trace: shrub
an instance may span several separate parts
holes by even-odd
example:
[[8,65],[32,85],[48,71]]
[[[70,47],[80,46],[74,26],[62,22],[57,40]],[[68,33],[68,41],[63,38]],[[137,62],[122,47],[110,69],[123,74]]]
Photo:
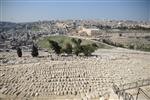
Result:
[[120,32],[119,36],[122,37],[122,34]]
[[71,40],[75,45],[76,46],[80,46],[82,41],[81,39],[75,40],[77,39],[73,38]]
[[55,53],[59,55],[61,52],[62,47],[60,46],[59,45],[56,41],[50,40],[49,39],[49,43],[53,51],[54,49]]
[[150,52],[150,47],[144,47],[143,50],[146,51]]
[[66,42],[65,47],[61,47],[58,42],[51,40],[49,40],[49,43],[52,49],[53,50],[54,50],[56,54],[59,54],[63,52],[68,54],[72,54],[73,53],[77,56],[81,53],[82,53],[86,56],[90,56],[98,47],[99,46],[95,43],[85,45],[81,45],[82,41],[81,39],[76,39],[72,38],[71,40],[74,44],[74,46],[73,48],[71,43],[67,43]]
[[72,38],[71,40],[75,45],[73,49],[73,51],[77,57],[79,54],[80,52],[81,54],[81,46],[82,40],[80,39],[76,39]]
[[132,44],[130,44],[129,47],[129,49],[134,49],[134,45]]
[[80,46],[75,46],[73,49],[76,56],[80,55],[78,54],[82,52],[82,47]]
[[78,45],[80,45],[82,41],[81,39],[78,39]]
[[71,54],[72,53],[72,49],[73,49],[71,44],[70,43],[66,43],[65,48],[64,47],[63,52],[68,53],[66,54]]
[[77,40],[74,38],[72,38],[71,41],[75,44],[77,44]]
[[111,44],[109,40],[103,39],[102,42],[107,44]]
[[39,55],[38,50],[38,48],[33,44],[32,48],[32,52],[31,53],[32,57],[37,57]]
[[98,48],[98,45],[96,43],[92,43],[92,45],[94,48]]
[[88,44],[86,45],[82,45],[81,48],[81,52],[86,56],[91,56],[91,55],[96,49],[96,47],[92,45]]
[[117,44],[115,46],[124,48],[124,45],[119,43],[115,43]]
[[105,42],[106,44],[118,47],[120,47],[124,48],[125,46],[123,44],[119,43],[111,42],[113,41],[109,40],[104,39],[102,40],[104,44]]
[[22,51],[20,47],[17,48],[17,53],[18,57],[22,57]]

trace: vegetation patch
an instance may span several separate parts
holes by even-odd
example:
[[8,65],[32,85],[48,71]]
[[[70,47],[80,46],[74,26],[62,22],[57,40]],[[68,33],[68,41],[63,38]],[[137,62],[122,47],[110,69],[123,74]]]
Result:
[[64,53],[71,54],[73,53],[78,56],[81,52],[82,53],[87,56],[90,56],[92,52],[93,52],[97,49],[100,48],[111,48],[111,47],[102,43],[98,42],[96,42],[88,40],[75,38],[64,36],[50,36],[39,40],[38,44],[40,48],[45,48],[49,50],[49,51],[53,51],[52,50],[57,54]]
[[122,39],[116,38],[118,39],[114,38],[116,39],[103,39],[103,43],[105,43],[113,46],[118,47],[124,48],[137,50],[146,51],[150,52],[150,42],[148,40],[139,38],[138,39],[136,38],[120,38]]
[[[64,36],[60,36],[56,35],[58,36],[52,36],[46,37],[42,39],[41,38],[38,42],[38,46],[41,48],[45,48],[51,50],[49,43],[49,40],[52,40],[57,42],[61,47],[65,47],[66,44],[69,43],[74,46],[74,43],[70,40],[72,40],[72,37]],[[89,40],[81,39],[82,41],[81,45],[88,44],[96,43],[99,49],[100,48],[111,48],[111,46],[105,44],[100,42],[94,42]]]

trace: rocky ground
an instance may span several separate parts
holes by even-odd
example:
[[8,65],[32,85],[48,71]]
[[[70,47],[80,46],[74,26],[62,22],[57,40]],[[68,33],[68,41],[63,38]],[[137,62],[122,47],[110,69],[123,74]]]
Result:
[[144,79],[150,78],[150,53],[146,52],[129,50],[125,49],[117,48],[112,49],[99,49],[93,54],[98,56],[86,57],[77,57],[73,56],[65,57],[66,56],[58,57],[54,56],[47,53],[40,53],[40,58],[32,58],[29,53],[24,53],[23,57],[19,59],[16,55],[16,52],[6,53],[0,53],[0,99],[4,98],[6,99],[13,98],[14,100],[19,99],[19,100],[28,99],[43,100],[48,99],[53,100],[55,99],[60,100],[65,98],[73,100],[77,99],[82,100],[80,99],[89,100],[94,100],[98,99],[103,95],[108,92],[112,85],[114,83],[119,85],[122,84],[133,82]]

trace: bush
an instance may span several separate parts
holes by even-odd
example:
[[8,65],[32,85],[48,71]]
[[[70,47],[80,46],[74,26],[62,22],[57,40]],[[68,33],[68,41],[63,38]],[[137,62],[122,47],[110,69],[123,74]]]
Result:
[[71,54],[72,53],[72,49],[73,49],[71,44],[70,43],[66,43],[65,48],[64,47],[63,52],[68,53],[66,54]]
[[32,48],[32,52],[31,53],[32,57],[37,57],[39,55],[38,50],[38,48],[33,44]]
[[58,53],[58,56],[61,52],[62,47],[60,46],[59,45],[56,41],[50,40],[49,39],[50,48],[51,46],[52,50],[54,50],[57,55]]
[[88,44],[86,45],[82,45],[81,48],[81,52],[86,56],[91,56],[91,55],[96,49],[96,47],[92,45]]
[[115,46],[124,48],[124,45],[119,43],[115,43],[117,44]]
[[71,41],[75,44],[77,44],[77,42],[75,38],[72,38]]
[[122,34],[120,32],[119,36],[122,37]]
[[77,57],[79,54],[80,53],[82,52],[81,48],[82,50],[81,46],[82,40],[81,39],[77,39],[77,40],[73,38],[71,40],[75,45],[73,49],[73,51]]
[[106,44],[118,47],[120,47],[124,48],[124,45],[120,43],[117,43],[113,42],[110,40],[103,39],[103,41],[102,39],[103,43],[107,43]]
[[96,43],[92,43],[92,45],[94,48],[98,48],[98,45]]
[[132,44],[130,44],[129,47],[129,49],[134,49],[134,45]]
[[80,45],[82,41],[81,39],[78,39],[78,45]]
[[22,52],[21,48],[18,47],[17,49],[17,53],[18,57],[22,57]]
[[81,46],[75,46],[73,49],[74,52],[77,57],[79,54],[80,52],[81,54],[82,50]]
[[103,38],[102,42],[108,44],[112,44],[110,40],[104,39]]
[[76,46],[80,46],[82,41],[81,39],[75,40],[77,39],[73,38],[71,40],[75,45]]
[[73,48],[71,43],[67,43],[66,42],[65,47],[61,47],[58,42],[51,40],[49,40],[49,43],[52,49],[54,50],[56,54],[59,54],[63,52],[68,54],[72,54],[73,53],[77,56],[81,53],[82,53],[86,56],[90,56],[98,47],[99,46],[95,43],[85,45],[81,45],[82,41],[81,39],[76,39],[72,38],[71,40],[74,44],[74,46]]
[[150,47],[144,47],[143,50],[146,51],[150,52]]

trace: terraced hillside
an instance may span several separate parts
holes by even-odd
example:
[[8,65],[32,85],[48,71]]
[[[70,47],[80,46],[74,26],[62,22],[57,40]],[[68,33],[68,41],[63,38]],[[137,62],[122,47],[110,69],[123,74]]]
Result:
[[[80,100],[82,99],[87,100],[87,99],[92,100],[99,99],[103,94],[108,93],[110,88],[111,88],[113,83],[118,84],[123,84],[140,80],[145,79],[150,77],[150,69],[149,67],[150,63],[149,61],[150,57],[150,53],[137,51],[128,50],[126,49],[116,48],[111,50],[107,49],[101,49],[96,51],[95,54],[98,56],[88,57],[73,57],[75,56],[67,57],[60,57],[52,59],[53,57],[44,56],[43,58],[32,58],[29,53],[25,53],[27,54],[21,58],[16,57],[16,61],[20,60],[20,61],[27,57],[27,59],[35,62],[25,63],[27,62],[10,65],[0,65],[0,98],[3,100],[2,98],[8,99],[11,98],[21,100],[25,98],[39,100],[43,99],[45,100],[49,99],[53,100],[57,100],[59,99],[63,100],[67,99],[71,100],[75,99]],[[12,53],[7,55],[11,57]]]

